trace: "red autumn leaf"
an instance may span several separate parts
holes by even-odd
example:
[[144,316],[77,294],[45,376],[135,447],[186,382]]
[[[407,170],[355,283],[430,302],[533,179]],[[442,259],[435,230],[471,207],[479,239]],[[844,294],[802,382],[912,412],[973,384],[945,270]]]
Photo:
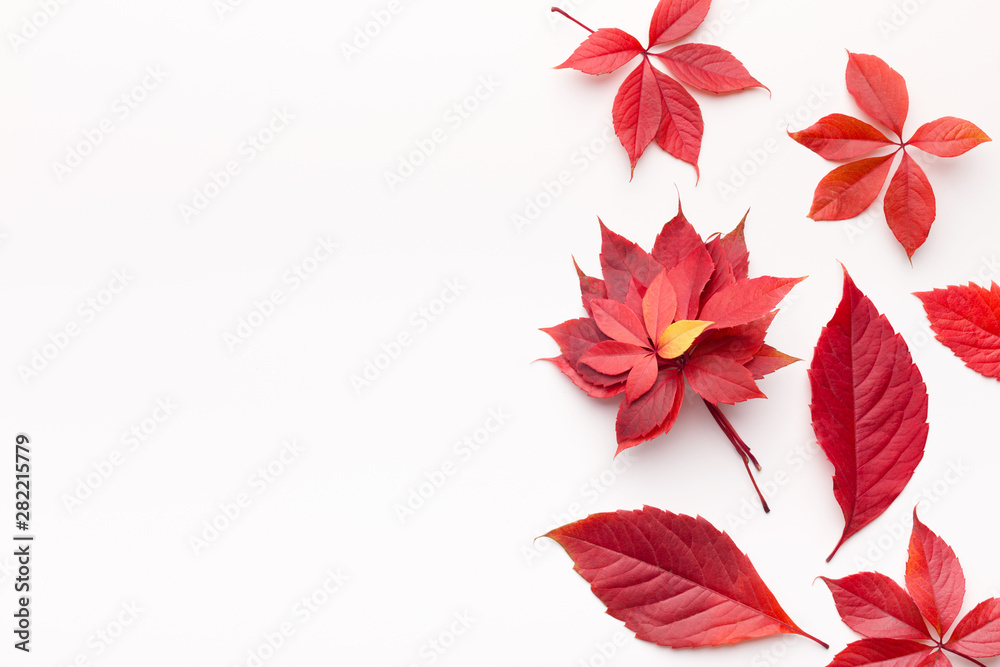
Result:
[[[878,129],[861,120],[841,114],[831,114],[805,130],[789,134],[791,138],[829,160],[854,160],[835,169],[822,179],[815,191],[809,217],[815,220],[844,220],[858,216],[875,201],[890,172],[894,154],[903,151],[903,157],[885,195],[884,210],[889,227],[910,257],[925,242],[936,215],[935,196],[926,175],[907,150],[916,148],[941,157],[956,157],[991,139],[971,122],[952,117],[945,117],[922,125],[907,142],[902,140],[904,124],[908,115],[909,100],[905,82],[901,75],[876,56],[849,53],[846,80],[848,89],[860,108],[895,134],[898,139],[890,139]],[[889,155],[859,159],[883,147],[894,148]]]
[[821,180],[815,191],[812,207],[808,215],[814,220],[843,220],[855,217],[869,207],[876,199],[890,172],[894,155],[863,159],[837,167]]
[[910,640],[882,639],[865,639],[850,644],[834,658],[828,667],[859,667],[866,666],[889,667],[927,667],[935,663],[927,661],[933,658],[933,648]]
[[830,589],[839,613],[845,624],[865,637],[913,640],[931,639],[925,623],[917,606],[907,592],[894,581],[882,574],[873,572],[865,572],[838,579],[821,578]]
[[832,114],[825,117],[807,129],[789,134],[791,138],[828,160],[852,160],[869,154],[879,148],[891,145],[893,142],[877,129],[864,121],[842,114]]
[[552,11],[562,14],[591,34],[559,68],[572,68],[594,76],[610,73],[641,54],[642,62],[623,82],[614,101],[612,114],[615,131],[628,155],[633,174],[638,160],[653,140],[666,152],[694,167],[697,175],[704,125],[699,104],[679,83],[651,65],[650,56],[657,56],[676,78],[688,85],[716,94],[764,86],[753,77],[736,57],[720,47],[702,44],[685,44],[653,54],[649,49],[681,39],[692,32],[705,20],[712,0],[659,0],[651,21],[648,48],[644,49],[635,37],[618,29],[591,30],[561,9],[553,6]]
[[684,84],[709,92],[719,94],[738,91],[756,87],[767,88],[748,73],[741,62],[727,50],[712,45],[692,43],[680,45],[665,52],[653,54],[660,59],[671,73]]
[[576,385],[594,397],[613,397],[625,392],[616,421],[618,453],[670,431],[683,401],[685,380],[695,389],[740,456],[753,480],[749,465],[760,466],[718,407],[764,396],[755,381],[797,360],[764,343],[778,303],[800,279],[748,277],[748,254],[744,233],[745,217],[733,232],[704,241],[680,210],[658,233],[651,254],[601,224],[603,280],[590,277],[577,268],[587,317],[544,330],[558,342],[562,355],[552,360]]
[[975,607],[959,622],[946,645],[948,649],[967,656],[977,658],[986,658],[1000,655],[1000,598],[991,598],[981,603]]
[[939,157],[955,157],[961,155],[982,143],[990,141],[989,137],[980,129],[969,121],[953,117],[944,117],[925,124],[918,128],[907,144]]
[[[863,666],[868,665],[928,667],[947,667],[952,664],[944,651],[986,667],[976,659],[1000,656],[1000,599],[993,598],[979,604],[962,619],[946,641],[947,630],[954,622],[962,606],[965,590],[965,578],[957,558],[948,545],[919,521],[915,510],[906,571],[906,590],[884,575],[866,572],[835,580],[824,579],[833,594],[838,612],[846,625],[868,638],[851,644],[835,658],[829,667]],[[926,625],[933,627],[933,635]]]
[[649,42],[651,47],[671,42],[684,37],[699,27],[704,20],[710,8],[711,0],[661,0],[654,11],[649,32]]
[[965,594],[965,577],[954,551],[937,535],[920,522],[914,509],[914,524],[909,545],[909,556],[906,567],[906,588],[922,614],[941,636],[953,625],[961,610]]
[[591,75],[599,75],[613,72],[644,52],[642,45],[635,37],[617,28],[597,30],[588,37],[565,62],[556,68],[572,68]]
[[640,510],[596,514],[549,532],[546,536],[558,542],[574,562],[574,568],[591,586],[592,593],[607,607],[607,614],[623,622],[640,639],[673,648],[687,648],[726,645],[777,634],[797,634],[827,646],[799,628],[783,610],[746,555],[732,541],[703,518],[680,515],[647,506]]
[[843,298],[833,317],[821,333],[809,372],[812,394],[811,415],[817,440],[834,467],[834,495],[845,517],[845,529],[829,560],[846,540],[880,515],[902,491],[922,458],[928,430],[926,387],[905,343],[867,297],[857,288],[845,269]]
[[985,376],[1000,380],[1000,287],[993,281],[990,290],[971,283],[967,286],[954,286],[916,294],[921,300],[937,339],[943,343],[970,368]]
[[908,154],[904,153],[902,160],[887,189],[884,200],[884,209],[887,222],[894,235],[906,251],[909,258],[925,242],[936,215],[936,205],[934,193],[925,174],[918,164]]

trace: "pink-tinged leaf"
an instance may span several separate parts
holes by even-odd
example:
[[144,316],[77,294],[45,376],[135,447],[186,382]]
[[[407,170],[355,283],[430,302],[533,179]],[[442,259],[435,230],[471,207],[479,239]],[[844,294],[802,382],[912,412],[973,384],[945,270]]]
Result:
[[641,64],[625,79],[618,92],[613,105],[613,122],[617,136],[629,155],[631,167],[633,173],[638,160],[646,148],[656,137],[660,128],[663,105],[663,98],[654,69],[646,57]]
[[804,632],[788,617],[749,560],[725,533],[721,532],[704,519],[670,513],[646,505],[642,510],[597,514],[552,531],[546,535],[557,541],[574,561],[574,568],[591,586],[591,590],[607,608],[607,613],[625,624],[639,639],[675,648],[725,645],[776,634],[796,634],[818,641]]
[[909,99],[905,81],[902,76],[881,59],[871,55],[849,53],[849,59],[846,75],[847,88],[861,109],[867,114],[900,136],[907,116]]
[[629,374],[626,384],[626,401],[633,402],[637,400],[654,386],[657,378],[658,370],[658,363],[656,355],[647,353],[647,355],[638,361]]
[[918,148],[924,151],[940,157],[953,157],[961,155],[984,142],[991,141],[990,137],[973,123],[956,117],[944,117],[925,124],[918,128],[907,144]]
[[921,300],[937,339],[945,345],[971,369],[987,377],[1000,380],[1000,287],[994,281],[988,290],[972,283],[967,286],[954,286],[916,294]]
[[620,405],[616,422],[616,433],[618,444],[617,454],[627,449],[659,436],[671,429],[676,420],[682,403],[684,392],[683,378],[676,369],[665,369],[660,371],[652,388],[635,401],[624,400]]
[[925,174],[917,162],[904,152],[903,158],[886,191],[884,202],[884,209],[888,225],[897,239],[903,246],[909,258],[924,243],[936,216],[936,205],[934,193]]
[[946,646],[950,649],[973,658],[987,658],[1000,656],[1000,598],[991,598],[981,603],[974,608],[959,622]]
[[812,423],[818,442],[834,467],[833,489],[846,521],[843,534],[830,557],[853,535],[880,515],[903,490],[923,456],[928,431],[926,387],[905,343],[867,297],[857,288],[845,269],[843,297],[833,317],[821,333],[809,372],[812,394]]
[[643,310],[643,296],[647,290],[635,278],[630,279],[629,289],[625,298],[625,305],[630,310],[641,317]]
[[858,216],[875,201],[890,171],[894,154],[881,157],[867,158],[839,166],[824,177],[816,188],[812,206],[808,216],[816,221],[849,219]]
[[795,285],[805,278],[780,278],[768,276],[763,276],[738,282],[721,290],[709,299],[699,315],[699,319],[715,322],[714,328],[724,328],[742,325],[758,319],[770,313]]
[[850,644],[834,658],[828,667],[927,667],[927,662],[935,648],[910,640],[878,639],[864,639]]
[[894,144],[883,133],[871,125],[851,116],[835,113],[822,118],[815,124],[799,132],[788,132],[791,138],[828,160],[852,160],[868,154],[880,148]]
[[661,92],[661,108],[662,112],[655,139],[659,146],[674,157],[692,165],[696,171],[696,177],[700,177],[698,163],[704,131],[704,123],[699,104],[680,84],[658,70],[653,72]]
[[714,45],[692,43],[680,45],[662,53],[655,54],[678,80],[693,87],[709,92],[719,94],[733,92],[755,87],[767,88],[748,73],[741,62],[730,52]]
[[650,48],[679,39],[689,34],[699,27],[704,20],[710,8],[711,0],[661,0],[654,11],[649,33],[649,40]]
[[863,572],[840,579],[821,578],[831,590],[839,614],[846,625],[863,636],[874,638],[925,640],[931,639],[919,610],[905,590],[894,581],[882,574],[871,572]]
[[677,310],[677,296],[672,285],[667,278],[667,271],[662,271],[651,283],[642,300],[642,311],[647,333],[652,341],[658,341],[664,332],[674,320]]
[[651,355],[650,349],[616,341],[605,341],[595,345],[587,352],[580,357],[579,363],[584,364],[605,375],[614,376],[630,372],[639,362]]
[[748,211],[734,230],[720,238],[720,246],[733,270],[734,277],[738,280],[743,280],[748,277],[749,265],[749,252],[746,245],[744,230],[749,211]]
[[705,355],[718,355],[727,357],[741,364],[745,365],[761,350],[769,327],[778,311],[774,310],[763,317],[744,325],[722,329],[714,329],[704,334],[692,356]]
[[734,404],[755,398],[767,398],[757,386],[750,372],[742,365],[726,357],[715,355],[697,355],[692,357],[685,367],[684,374],[692,388],[699,396],[713,404]]
[[[625,381],[624,377],[607,376],[588,367],[579,365],[579,359],[595,345],[608,339],[600,332],[593,320],[589,318],[572,319],[554,327],[541,329],[552,337],[559,346],[563,356],[569,365],[590,385],[596,385],[602,387],[613,387]],[[590,389],[586,386],[576,383],[589,393]],[[571,379],[577,380],[570,374]]]
[[591,75],[607,74],[625,65],[634,58],[644,52],[642,45],[636,38],[622,30],[616,28],[600,29],[589,35],[566,61],[556,68],[572,68]]
[[540,360],[552,363],[569,378],[578,387],[587,393],[589,396],[602,399],[607,398],[611,398],[620,394],[624,391],[624,381],[610,386],[603,386],[595,384],[589,381],[572,365],[562,356],[558,357],[542,359]]
[[909,545],[909,556],[906,568],[906,588],[923,615],[942,637],[958,618],[965,596],[965,577],[958,559],[951,547],[920,521],[914,509],[914,524]]
[[645,287],[665,268],[638,245],[611,231],[601,221],[602,245],[600,260],[608,298],[617,301],[624,301],[629,289],[630,282],[634,278]]
[[573,262],[578,275],[583,304],[586,311],[591,315],[591,309],[590,304],[595,299],[607,299],[607,293],[604,281],[600,279],[587,276],[581,269],[574,258]]
[[759,380],[767,375],[798,361],[801,361],[801,359],[788,355],[777,350],[771,346],[765,343],[749,362],[745,364],[747,370],[751,372],[755,380]]
[[665,224],[656,237],[651,253],[653,258],[665,268],[669,270],[675,267],[694,250],[704,246],[703,240],[695,229],[686,218],[678,201],[678,211],[674,218]]
[[701,294],[712,274],[714,269],[714,264],[704,245],[700,244],[693,250],[678,264],[668,271],[667,276],[673,286],[677,295],[678,306],[676,319],[691,319],[696,316],[700,308]]
[[592,304],[594,321],[602,333],[614,340],[640,347],[649,347],[649,342],[643,324],[635,313],[623,304],[612,300],[595,300]]

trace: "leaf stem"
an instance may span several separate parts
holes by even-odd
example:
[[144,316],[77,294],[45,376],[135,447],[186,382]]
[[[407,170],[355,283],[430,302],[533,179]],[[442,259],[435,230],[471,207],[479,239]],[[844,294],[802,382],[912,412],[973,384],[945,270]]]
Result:
[[562,15],[575,23],[589,32],[594,33],[595,31],[586,26],[576,19],[571,16],[565,11],[558,7],[552,7],[551,11]]
[[950,652],[971,662],[981,667],[987,667],[985,664],[973,658],[948,647],[944,645],[939,644],[940,649]]
[[760,472],[761,467],[747,445],[739,436],[729,421],[717,406],[703,399],[706,406],[720,428],[731,442],[743,461],[749,477],[758,496],[765,513],[769,513],[770,509],[758,485],[750,468],[750,460]]

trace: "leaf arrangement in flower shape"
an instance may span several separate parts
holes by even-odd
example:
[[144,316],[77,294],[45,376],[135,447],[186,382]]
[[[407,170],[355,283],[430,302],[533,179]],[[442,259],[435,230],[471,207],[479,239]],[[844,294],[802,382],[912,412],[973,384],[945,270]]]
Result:
[[993,281],[989,289],[970,283],[966,286],[953,286],[915,294],[922,302],[931,326],[938,340],[944,344],[970,368],[987,377],[1000,380],[1000,287]]
[[788,616],[746,556],[728,536],[701,517],[684,516],[647,506],[640,510],[595,514],[546,534],[561,545],[574,562],[574,568],[591,586],[592,592],[606,605],[608,614],[621,621],[642,640],[673,648],[688,648],[725,645],[778,634],[798,634],[829,648],[825,643],[801,630]]
[[[843,220],[857,217],[875,201],[891,171],[895,154],[902,151],[902,159],[886,191],[883,207],[888,225],[910,258],[924,242],[936,217],[936,200],[927,176],[906,149],[913,147],[939,157],[956,157],[991,139],[983,131],[971,122],[956,117],[943,117],[920,126],[908,141],[902,141],[903,126],[908,114],[909,98],[904,78],[877,56],[850,53],[846,76],[847,89],[862,110],[897,136],[896,140],[889,139],[881,130],[859,119],[841,114],[828,115],[807,129],[789,134],[796,141],[831,161],[851,161],[836,168],[823,178],[816,189],[809,217],[817,221]],[[874,157],[863,157],[888,146],[896,146],[891,153]]]
[[845,624],[866,638],[851,644],[834,658],[828,667],[860,667],[866,665],[880,665],[884,667],[944,667],[952,664],[945,651],[982,666],[977,659],[1000,656],[1000,598],[992,598],[979,604],[961,619],[946,642],[945,637],[959,615],[965,596],[965,577],[959,561],[951,547],[919,521],[914,509],[914,525],[910,541],[904,588],[888,577],[879,573],[865,572],[839,579],[821,578],[830,589],[839,613]]
[[702,399],[719,425],[741,455],[749,473],[749,462],[761,467],[718,407],[764,396],[755,381],[797,360],[764,343],[779,302],[802,278],[748,277],[749,256],[744,237],[745,216],[733,232],[704,241],[680,211],[657,235],[651,254],[601,224],[603,279],[588,277],[577,267],[586,316],[544,330],[559,344],[561,355],[551,360],[579,387],[595,398],[609,398],[624,394],[616,422],[618,453],[668,432],[675,422],[683,400],[685,380]]
[[[729,51],[716,46],[697,43],[685,43],[653,54],[650,50],[676,41],[688,35],[700,26],[709,11],[711,0],[660,0],[654,12],[649,31],[649,46],[645,49],[637,38],[617,28],[605,28],[593,31],[558,8],[552,8],[592,33],[559,68],[572,68],[591,75],[608,74],[626,65],[639,55],[642,59],[640,65],[628,75],[618,91],[612,111],[615,130],[630,159],[632,172],[645,149],[654,141],[669,154],[692,165],[698,175],[698,164],[704,129],[704,124],[698,103],[680,83],[715,94],[729,93],[755,87],[764,88]],[[659,59],[675,78],[652,66],[651,57]]]

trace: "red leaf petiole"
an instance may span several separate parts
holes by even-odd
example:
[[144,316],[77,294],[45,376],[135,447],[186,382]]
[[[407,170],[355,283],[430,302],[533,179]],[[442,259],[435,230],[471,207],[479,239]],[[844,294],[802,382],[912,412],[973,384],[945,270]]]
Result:
[[748,474],[765,512],[769,513],[770,509],[754,477],[749,465],[751,460],[758,471],[763,470],[748,446],[737,433],[732,425],[718,406],[702,399],[715,420],[742,458]]
[[985,664],[969,656],[963,654],[940,643],[938,645],[941,650],[947,651],[953,654],[963,658],[981,667],[987,667]]
[[595,31],[586,26],[576,19],[571,16],[566,12],[560,8],[556,7],[552,7],[551,11],[562,15],[575,23],[589,32],[594,33]]

